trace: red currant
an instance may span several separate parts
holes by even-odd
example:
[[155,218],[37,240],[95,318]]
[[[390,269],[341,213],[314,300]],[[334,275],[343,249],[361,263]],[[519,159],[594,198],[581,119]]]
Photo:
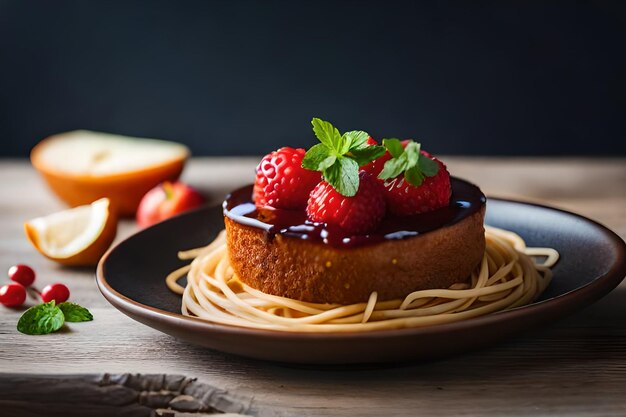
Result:
[[35,279],[35,273],[33,269],[26,265],[22,264],[18,264],[10,267],[8,271],[8,275],[11,280],[17,282],[21,284],[25,287],[28,287],[32,285]]
[[23,304],[26,298],[26,290],[24,286],[19,283],[15,282],[16,283],[10,283],[0,287],[0,303],[8,307],[15,307],[19,306]]
[[70,293],[69,289],[64,284],[58,283],[54,283],[56,284],[51,284],[43,288],[41,295],[43,302],[47,303],[53,300],[58,304],[66,301],[69,299]]

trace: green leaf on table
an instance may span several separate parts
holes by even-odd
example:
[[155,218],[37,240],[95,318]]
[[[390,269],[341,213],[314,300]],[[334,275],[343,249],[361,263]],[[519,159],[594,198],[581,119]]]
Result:
[[23,313],[18,322],[17,329],[22,333],[30,335],[39,335],[51,333],[60,329],[63,325],[65,321],[64,315],[61,309],[57,306],[56,306],[54,300],[47,303],[40,304],[36,306],[31,307]]
[[89,311],[89,310],[77,304],[69,302],[64,302],[57,305],[62,312],[67,322],[80,322],[89,321],[93,320],[93,315]]

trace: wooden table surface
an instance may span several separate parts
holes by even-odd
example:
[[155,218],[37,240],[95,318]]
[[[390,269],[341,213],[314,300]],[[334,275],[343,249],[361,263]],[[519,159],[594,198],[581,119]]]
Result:
[[[25,160],[0,160],[0,270],[17,263],[26,263],[37,269],[39,286],[60,280],[71,288],[73,300],[88,307],[95,315],[95,321],[71,326],[71,330],[44,336],[28,336],[18,333],[15,325],[21,312],[0,307],[0,393],[0,409],[26,410],[23,406],[34,398],[14,393],[25,387],[36,392],[60,392],[53,397],[68,397],[63,384],[77,382],[86,386],[92,383],[101,390],[114,384],[108,395],[115,399],[132,392],[126,405],[141,400],[145,406],[149,394],[169,395],[164,386],[187,386],[174,391],[191,395],[176,397],[177,402],[201,398],[205,408],[248,415],[271,416],[371,415],[488,416],[505,415],[626,416],[626,283],[599,302],[555,324],[550,324],[488,349],[436,362],[365,369],[329,369],[289,367],[232,356],[189,345],[136,322],[109,306],[96,287],[93,269],[65,269],[43,258],[28,243],[22,231],[22,221],[63,208]],[[538,202],[570,210],[599,221],[626,238],[626,159],[519,159],[446,157],[451,172],[479,184],[487,195]],[[207,194],[217,203],[228,190],[251,181],[257,158],[207,158],[191,160],[182,178]],[[132,220],[121,222],[117,240],[127,237],[136,230]],[[158,383],[133,380],[134,373],[158,379]],[[160,375],[177,375],[175,384]],[[181,411],[170,415],[191,415]],[[75,375],[60,379],[59,374]]]

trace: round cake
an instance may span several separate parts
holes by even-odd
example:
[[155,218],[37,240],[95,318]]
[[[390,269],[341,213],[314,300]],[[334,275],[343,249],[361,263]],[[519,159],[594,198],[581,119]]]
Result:
[[377,291],[379,301],[401,298],[414,291],[435,288],[448,288],[453,284],[466,281],[482,259],[485,249],[485,241],[483,224],[486,199],[478,187],[460,179],[451,178],[451,197],[448,205],[429,212],[407,216],[386,215],[375,229],[363,234],[349,234],[339,227],[309,220],[305,211],[257,207],[252,200],[252,185],[232,192],[224,202],[224,215],[229,259],[234,270],[242,282],[265,293],[308,302],[346,304],[366,301],[372,292]]
[[[253,184],[233,191],[223,203],[225,229],[208,246],[178,253],[182,259],[194,259],[191,263],[172,272],[166,279],[168,287],[183,297],[181,313],[224,325],[276,331],[320,333],[375,331],[450,323],[525,305],[536,299],[546,288],[552,277],[550,269],[558,259],[559,253],[550,248],[528,248],[522,238],[513,232],[484,225],[486,198],[478,187],[466,181],[451,176],[445,164],[412,139],[383,138],[378,141],[359,129],[342,133],[328,121],[312,118],[313,131],[319,142],[307,150],[285,146],[264,155],[257,166]],[[176,282],[186,275],[187,283],[184,288]]]

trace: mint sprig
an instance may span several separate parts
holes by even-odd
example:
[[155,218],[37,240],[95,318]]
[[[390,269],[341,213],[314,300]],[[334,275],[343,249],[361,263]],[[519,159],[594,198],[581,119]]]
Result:
[[61,328],[65,322],[80,322],[93,320],[92,314],[85,308],[75,303],[65,302],[56,305],[54,300],[31,307],[24,312],[20,318],[17,325],[17,330],[28,335],[40,335],[55,332]]
[[64,315],[60,308],[55,305],[55,301],[53,299],[52,301],[31,307],[24,312],[20,318],[17,325],[17,329],[22,333],[30,335],[38,335],[51,333],[60,329],[63,325],[65,321]]
[[340,134],[337,128],[330,123],[314,117],[312,122],[314,134],[320,142],[309,149],[306,153],[302,163],[302,168],[321,172],[324,180],[328,182],[336,191],[345,196],[350,197],[356,195],[359,185],[359,167],[372,161],[385,153],[385,147],[367,144],[369,134],[363,131],[351,131]]
[[393,157],[385,163],[378,177],[383,180],[395,178],[404,173],[404,179],[410,184],[414,186],[420,186],[423,182],[425,177],[431,177],[436,175],[439,170],[439,166],[436,162],[420,153],[420,144],[411,140],[404,147],[399,139],[393,138],[389,139],[383,139],[383,145]]
[[89,311],[89,310],[75,303],[67,302],[63,302],[58,305],[64,316],[66,322],[76,322],[93,321],[93,315]]

